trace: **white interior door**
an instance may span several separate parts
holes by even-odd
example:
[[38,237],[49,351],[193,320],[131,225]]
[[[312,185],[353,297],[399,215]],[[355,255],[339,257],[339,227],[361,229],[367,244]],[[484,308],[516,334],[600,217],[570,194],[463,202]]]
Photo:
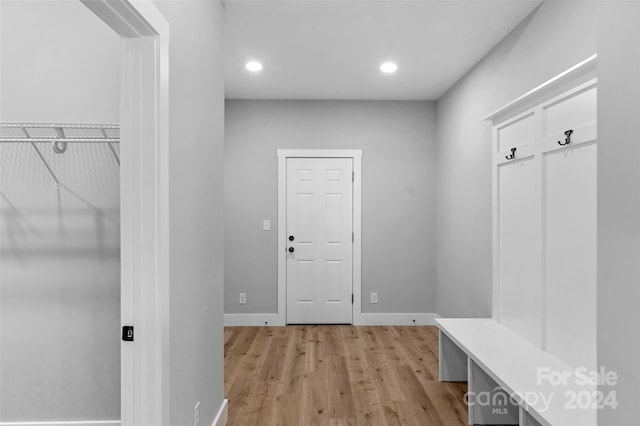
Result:
[[352,324],[353,258],[353,160],[349,158],[287,158],[286,214],[287,248],[286,274],[287,298],[287,324]]

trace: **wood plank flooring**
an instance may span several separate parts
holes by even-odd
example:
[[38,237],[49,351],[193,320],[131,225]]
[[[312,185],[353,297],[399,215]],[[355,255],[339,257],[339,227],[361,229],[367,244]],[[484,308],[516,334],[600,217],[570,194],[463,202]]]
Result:
[[287,426],[310,425],[372,425],[467,426],[467,408],[462,399],[468,387],[466,383],[442,383],[438,381],[438,328],[423,326],[388,327],[316,326],[289,326],[285,327],[225,327],[225,397],[229,399],[229,425],[282,425]]

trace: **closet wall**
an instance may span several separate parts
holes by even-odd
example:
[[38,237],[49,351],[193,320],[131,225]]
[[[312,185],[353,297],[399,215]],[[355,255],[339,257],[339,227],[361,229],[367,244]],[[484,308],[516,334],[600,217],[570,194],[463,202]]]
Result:
[[491,123],[482,120],[486,115],[557,74],[596,53],[596,34],[598,6],[596,2],[544,2],[438,101],[437,206],[438,214],[437,312],[444,317],[490,317],[492,313],[492,266]]
[[[118,333],[120,319],[119,170],[106,145],[73,145],[62,155],[54,154],[49,146],[42,146],[42,153],[67,189],[56,190],[51,177],[31,146],[24,144],[0,144],[0,297],[0,332],[2,337],[0,421],[58,421],[120,418],[120,346]],[[120,41],[118,36],[78,1],[40,2],[2,1],[0,35],[2,52],[0,121],[59,122],[118,122]]]

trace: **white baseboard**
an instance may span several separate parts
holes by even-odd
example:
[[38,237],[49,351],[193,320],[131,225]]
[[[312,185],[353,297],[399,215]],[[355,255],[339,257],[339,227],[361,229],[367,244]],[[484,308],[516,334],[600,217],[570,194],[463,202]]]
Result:
[[224,426],[227,424],[228,418],[228,399],[224,399],[224,400],[212,424],[212,426]]
[[283,318],[282,320],[279,315],[275,313],[269,314],[224,314],[224,326],[283,326],[285,325]]
[[20,421],[4,422],[0,422],[0,426],[113,426],[122,424],[120,420],[87,420],[83,421]]
[[435,325],[435,318],[439,318],[439,315],[435,313],[362,313],[359,320],[354,321],[354,325],[386,326],[417,325]]
[[[354,320],[354,325],[390,326],[397,325],[435,325],[435,318],[439,318],[439,315],[435,313],[364,313]],[[224,314],[224,326],[284,326],[285,322],[279,315],[275,314]]]
[[[0,426],[114,426],[121,425],[121,420],[91,420],[89,421],[22,421],[0,422]],[[225,398],[211,426],[226,426],[228,419],[228,400]]]

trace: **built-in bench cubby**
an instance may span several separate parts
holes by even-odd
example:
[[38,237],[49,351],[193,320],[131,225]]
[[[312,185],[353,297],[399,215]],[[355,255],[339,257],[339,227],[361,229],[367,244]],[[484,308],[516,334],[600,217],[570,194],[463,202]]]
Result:
[[469,425],[586,426],[596,425],[597,385],[577,378],[596,371],[596,309],[597,165],[597,98],[596,59],[594,55],[485,117],[493,127],[492,164],[493,172],[493,314],[491,319],[437,319],[440,332],[440,381],[468,381]]
[[[576,378],[575,369],[553,355],[540,349],[507,327],[492,319],[448,319],[440,318],[435,320],[439,328],[440,340],[440,381],[468,381],[467,401],[470,425],[571,426],[596,426],[596,409],[570,408],[572,395],[595,395],[596,386],[590,383],[580,383]],[[561,375],[568,379],[559,384]]]
[[490,374],[477,364],[470,358],[468,358],[468,387],[470,390],[467,395],[468,410],[469,418],[469,424],[474,425],[519,425],[519,404],[513,400],[512,396],[493,379]]

